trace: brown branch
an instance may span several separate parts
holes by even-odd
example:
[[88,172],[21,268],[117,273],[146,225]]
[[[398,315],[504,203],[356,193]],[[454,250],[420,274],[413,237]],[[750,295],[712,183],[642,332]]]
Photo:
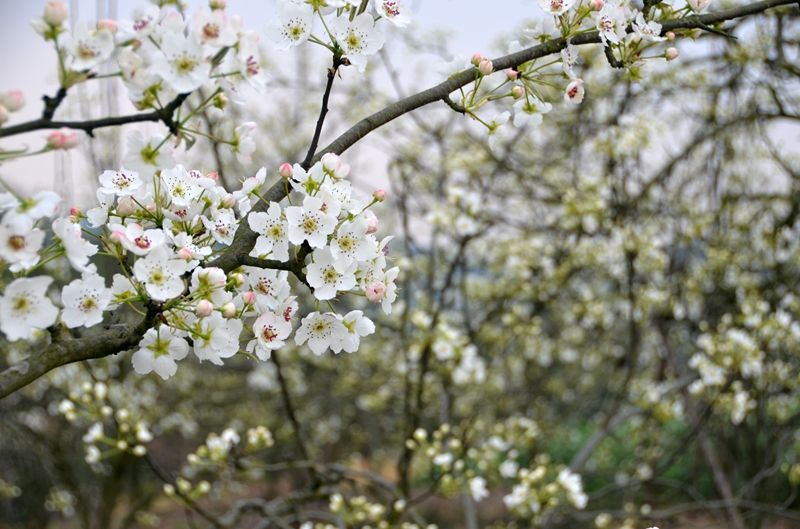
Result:
[[304,160],[301,165],[307,169],[311,166],[312,161],[316,152],[323,125],[328,111],[328,104],[334,80],[338,71],[339,66],[344,64],[342,59],[338,54],[333,54],[332,65],[327,72],[327,81],[322,100],[320,111],[311,143]]

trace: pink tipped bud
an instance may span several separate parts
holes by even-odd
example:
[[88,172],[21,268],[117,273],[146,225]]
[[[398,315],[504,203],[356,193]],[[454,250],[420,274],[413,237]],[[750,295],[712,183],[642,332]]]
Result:
[[195,308],[195,314],[199,317],[206,317],[212,314],[214,307],[210,301],[203,299],[198,302]]
[[214,181],[218,181],[219,180],[219,176],[218,172],[214,171],[207,173],[206,177]]
[[329,172],[335,172],[341,167],[342,162],[339,156],[333,153],[327,153],[322,156],[321,161],[325,170]]
[[385,190],[383,189],[378,189],[373,192],[372,196],[374,200],[378,202],[382,202],[385,200],[386,194]]
[[474,53],[471,58],[471,62],[474,66],[478,66],[480,63],[484,58],[483,54],[478,53]]
[[377,217],[370,211],[366,211],[365,214],[367,226],[367,234],[373,234],[377,232],[379,228],[379,221]]
[[68,18],[68,10],[66,4],[60,1],[52,0],[47,2],[44,11],[43,20],[49,25],[54,27],[59,26]]
[[494,70],[492,61],[487,58],[485,58],[479,62],[478,68],[479,72],[483,75],[487,75],[491,74]]
[[236,306],[231,302],[227,302],[229,303],[224,304],[222,308],[222,313],[224,317],[228,318],[232,318],[237,315],[237,311]]
[[217,267],[211,267],[203,269],[199,273],[199,277],[207,282],[211,285],[215,287],[221,287],[225,285],[227,280],[225,273],[223,270]]
[[245,282],[245,276],[241,273],[236,272],[238,273],[230,274],[229,278],[233,285],[237,287],[242,286]]
[[96,26],[98,30],[105,30],[115,35],[118,29],[118,24],[116,20],[110,19],[103,19],[98,21]]
[[279,172],[280,176],[284,178],[288,178],[292,177],[293,173],[293,168],[291,164],[287,163],[282,163],[279,168]]
[[66,128],[60,129],[50,133],[47,138],[47,145],[52,149],[58,149],[65,150],[76,147],[79,143],[78,134],[77,132]]
[[0,103],[5,106],[8,111],[13,112],[20,110],[25,104],[24,94],[19,90],[10,90],[0,94]]
[[666,32],[665,36],[668,41],[674,41],[676,37],[675,33],[673,31],[670,31]]
[[137,209],[137,205],[134,200],[130,197],[123,197],[118,200],[116,210],[117,214],[124,217],[132,215]]
[[120,243],[124,238],[125,240],[125,236],[124,232],[120,231],[113,231],[109,236],[110,240],[115,243]]
[[604,6],[604,0],[591,0],[590,5],[591,5],[591,9],[595,11],[600,11]]
[[671,61],[677,59],[679,55],[677,48],[673,47],[671,47],[667,49],[665,53],[665,57],[667,61]]
[[511,93],[514,99],[519,99],[524,96],[525,92],[523,87],[521,86],[514,86],[511,91]]
[[226,208],[232,208],[234,207],[236,203],[236,199],[233,194],[229,193],[223,197],[222,201],[222,205]]
[[210,0],[209,5],[210,9],[215,10],[220,10],[225,9],[226,5],[226,0]]
[[518,71],[514,69],[507,69],[506,71],[505,69],[506,76],[509,81],[513,81],[517,79],[519,75]]
[[4,105],[0,104],[0,124],[4,123],[8,120],[9,116],[9,115],[8,111]]
[[242,298],[245,304],[248,305],[252,305],[255,303],[257,296],[255,292],[251,291],[247,291],[242,294]]
[[385,294],[386,290],[385,284],[379,281],[368,284],[366,291],[366,296],[370,302],[376,303],[381,302]]
[[75,206],[74,206],[70,208],[69,213],[70,220],[75,223],[81,216],[81,211],[79,207]]
[[191,251],[184,247],[185,248],[180,248],[177,253],[178,257],[183,260],[188,261],[192,260],[193,256]]

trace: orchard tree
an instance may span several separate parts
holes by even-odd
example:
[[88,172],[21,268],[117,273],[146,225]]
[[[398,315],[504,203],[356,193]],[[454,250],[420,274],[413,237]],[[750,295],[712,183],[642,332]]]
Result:
[[[733,528],[756,527],[778,518],[796,521],[796,488],[800,481],[798,359],[800,332],[797,162],[775,141],[798,121],[798,8],[785,0],[728,5],[565,1],[538,2],[538,22],[503,35],[504,55],[457,58],[445,66],[441,82],[430,71],[413,85],[382,51],[388,36],[414,26],[405,1],[279,0],[266,31],[251,30],[219,0],[191,13],[179,4],[141,6],[130,19],[68,24],[65,4],[51,0],[33,26],[54,51],[59,84],[37,120],[15,124],[12,115],[26,103],[19,90],[2,93],[0,139],[43,130],[42,148],[0,150],[8,172],[16,158],[100,143],[109,129],[143,121],[161,124],[156,136],[125,126],[126,153],[118,165],[95,167],[96,204],[64,204],[52,190],[24,196],[8,185],[0,197],[1,439],[0,520],[13,526],[39,526],[58,511],[76,526],[345,527],[643,527],[693,511],[718,514]],[[315,116],[291,127],[308,132],[299,151],[280,120],[235,109],[250,88],[266,100],[281,92],[265,61],[269,52],[303,53],[311,46],[326,53]],[[407,113],[386,140],[390,189],[358,189],[344,153],[364,137]],[[138,113],[70,121],[57,118],[70,93],[110,79],[121,82]],[[320,148],[329,110],[339,99],[355,124]],[[401,99],[386,102],[370,72],[382,62]],[[274,165],[233,177],[230,169],[277,156],[263,129],[285,150]],[[354,70],[360,84],[341,98],[334,89],[342,70]],[[363,107],[384,106],[364,118]]]

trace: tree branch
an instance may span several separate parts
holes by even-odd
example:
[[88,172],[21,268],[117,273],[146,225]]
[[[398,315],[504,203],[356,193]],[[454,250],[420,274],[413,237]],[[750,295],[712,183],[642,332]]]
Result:
[[327,76],[327,81],[317,122],[312,140],[302,165],[306,169],[310,166],[316,152],[323,125],[328,111],[328,104],[334,80],[338,70],[339,66],[343,64],[342,59],[334,53],[332,67],[328,69]]

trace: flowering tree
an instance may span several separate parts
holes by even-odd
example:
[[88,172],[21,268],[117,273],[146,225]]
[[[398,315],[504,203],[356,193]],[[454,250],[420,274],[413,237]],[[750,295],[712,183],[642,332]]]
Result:
[[[405,27],[411,22],[402,2],[281,1],[265,36],[249,29],[219,1],[189,14],[179,6],[144,7],[129,21],[104,20],[67,29],[65,5],[50,1],[34,27],[55,50],[60,87],[36,121],[4,124],[25,98],[13,90],[2,95],[0,138],[52,128],[42,150],[4,150],[2,160],[71,147],[105,128],[148,121],[164,125],[161,137],[132,132],[122,167],[101,167],[96,205],[59,215],[59,197],[49,190],[23,197],[10,188],[0,196],[1,330],[8,344],[0,391],[9,409],[58,402],[58,412],[82,431],[86,462],[97,472],[103,499],[92,501],[77,486],[47,498],[52,510],[81,510],[83,526],[155,525],[149,510],[161,492],[215,528],[253,522],[268,526],[427,526],[419,504],[432,495],[461,498],[466,525],[477,528],[476,504],[500,490],[504,511],[497,523],[544,526],[567,523],[590,503],[579,474],[605,438],[624,426],[641,439],[633,471],[619,487],[642,487],[672,468],[658,459],[696,438],[731,525],[747,527],[741,508],[761,504],[746,494],[787,464],[779,488],[798,471],[781,457],[790,436],[798,402],[786,353],[796,341],[795,298],[785,294],[793,281],[795,194],[786,213],[776,203],[735,208],[744,198],[704,202],[703,197],[738,188],[740,174],[708,191],[679,163],[708,140],[730,133],[730,122],[796,118],[792,102],[772,86],[768,109],[719,119],[719,101],[702,134],[650,178],[642,175],[641,157],[653,132],[638,123],[634,82],[644,78],[645,93],[674,98],[675,85],[697,90],[693,63],[647,72],[644,61],[675,61],[675,40],[707,33],[733,38],[723,24],[774,9],[777,76],[796,75],[785,18],[797,17],[788,0],[755,2],[703,14],[706,2],[677,6],[666,3],[542,2],[546,23],[508,44],[509,54],[493,59],[478,54],[450,65],[443,82],[387,105],[319,148],[336,77],[344,67],[364,72],[384,44],[388,26]],[[194,145],[207,143],[249,164],[257,147],[257,124],[224,119],[245,84],[268,94],[263,41],[280,50],[314,45],[329,52],[322,100],[305,155],[242,179],[235,190],[213,170],[193,170],[176,163]],[[360,196],[348,179],[351,167],[340,156],[363,137],[399,117],[437,101],[457,112],[455,131],[419,121],[390,166],[406,267],[410,270],[399,301],[394,267],[373,209],[386,198],[382,189]],[[230,370],[248,373],[218,384],[238,402],[252,400],[257,389],[275,389],[284,415],[265,415],[233,406],[234,418],[171,471],[156,461],[150,448],[180,429],[191,439],[202,414],[188,394]],[[771,463],[747,474],[739,493],[722,464],[706,421],[723,416],[739,426],[750,416],[773,426],[774,441],[752,445]],[[543,433],[565,435],[548,415],[576,418],[557,406],[543,410],[531,400],[550,395],[595,396],[601,426],[564,462],[544,446]],[[139,113],[78,121],[55,119],[70,90],[108,76],[120,77]],[[135,483],[141,474],[129,461],[143,461],[164,488],[141,487],[142,505],[120,506],[132,499],[108,490],[126,474]],[[662,428],[685,418],[689,430],[660,443],[648,436],[642,417]],[[599,504],[596,525],[636,524],[639,517]],[[0,492],[20,503],[30,489],[12,478],[0,482]],[[248,495],[243,483],[275,484],[279,474],[289,480],[291,491],[267,490]],[[604,133],[596,143],[564,145],[569,130]],[[755,275],[779,275],[769,285],[727,269],[733,256]],[[766,138],[767,157],[793,179],[796,173]],[[360,403],[357,410],[333,413],[328,394]],[[331,438],[330,417],[362,426]],[[748,248],[754,218],[772,235]],[[736,63],[726,52],[699,65]],[[359,465],[356,454],[375,450],[373,464]],[[620,378],[615,392],[594,377]],[[740,95],[735,81],[714,93]],[[609,121],[600,103],[620,105]],[[552,369],[554,383],[540,380],[540,368]],[[449,146],[461,147],[468,155],[451,159]],[[391,395],[402,395],[401,411],[391,406]],[[160,399],[172,389],[178,397],[171,404]],[[523,168],[543,167],[535,180]],[[385,419],[358,418],[358,409]],[[626,82],[608,81],[617,69]],[[391,472],[374,467],[391,460]],[[552,111],[575,105],[573,114]]]

